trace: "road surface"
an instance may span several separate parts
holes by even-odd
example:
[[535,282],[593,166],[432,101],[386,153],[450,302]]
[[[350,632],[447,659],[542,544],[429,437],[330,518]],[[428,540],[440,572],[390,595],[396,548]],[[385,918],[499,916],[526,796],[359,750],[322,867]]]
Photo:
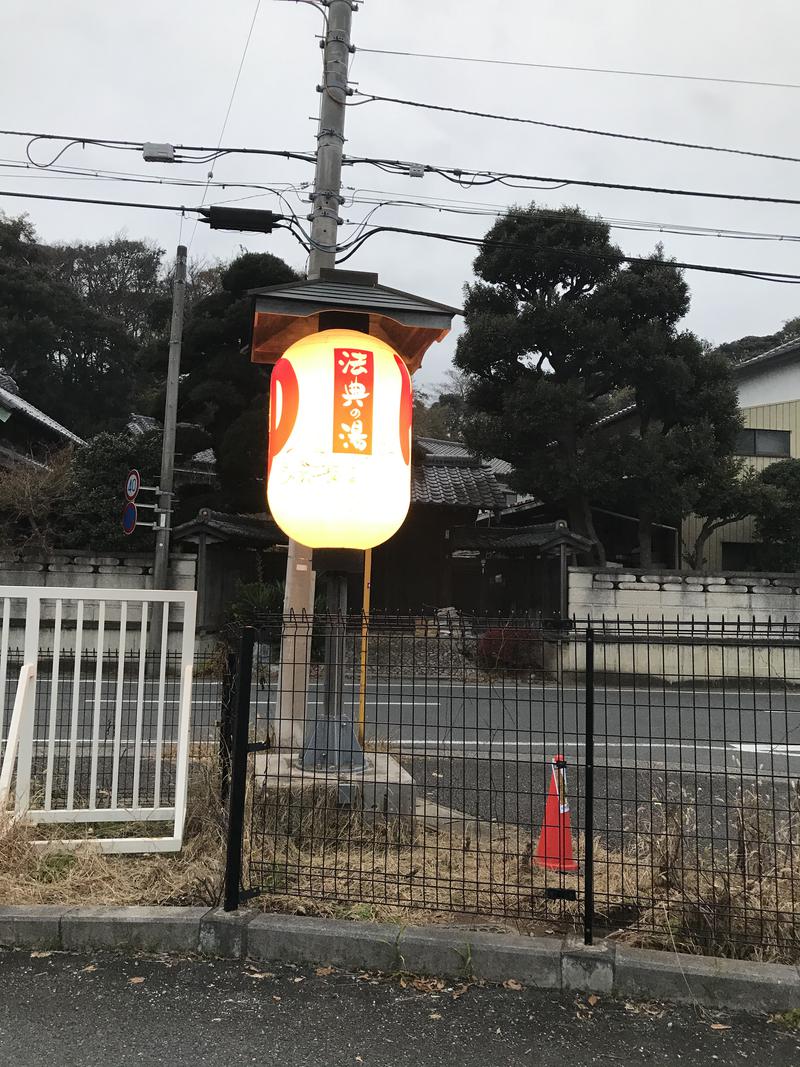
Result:
[[201,1064],[224,1064],[228,1067],[444,1067],[586,1067],[590,1065],[740,1065],[788,1067],[800,1058],[798,1035],[758,1016],[600,999],[590,1004],[588,996],[524,989],[423,984],[392,979],[264,964],[253,966],[224,961],[128,958],[105,955],[82,957],[59,953],[33,959],[28,952],[0,952],[0,1045],[2,1062],[27,1067],[51,1063],[63,1067],[196,1067]]

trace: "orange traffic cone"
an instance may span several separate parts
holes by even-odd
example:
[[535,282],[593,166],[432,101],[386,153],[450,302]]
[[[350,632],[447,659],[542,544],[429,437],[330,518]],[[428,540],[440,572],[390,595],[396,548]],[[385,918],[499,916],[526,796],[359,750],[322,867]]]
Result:
[[546,804],[542,830],[533,862],[539,866],[571,873],[579,868],[574,858],[571,831],[570,811],[566,789],[566,758],[557,754],[552,760],[552,776]]

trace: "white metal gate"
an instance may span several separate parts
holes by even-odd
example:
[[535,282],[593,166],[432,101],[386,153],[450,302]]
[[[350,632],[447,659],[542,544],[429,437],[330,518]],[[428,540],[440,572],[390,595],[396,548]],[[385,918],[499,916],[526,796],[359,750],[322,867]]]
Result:
[[[170,824],[166,834],[155,836],[156,826],[130,827],[135,836],[92,837],[93,846],[107,852],[177,851],[181,848],[186,804],[196,604],[195,592],[23,587],[0,587],[0,813],[8,808],[13,791],[15,816],[32,823],[89,824],[117,823]],[[86,834],[60,840],[67,847],[86,841]]]

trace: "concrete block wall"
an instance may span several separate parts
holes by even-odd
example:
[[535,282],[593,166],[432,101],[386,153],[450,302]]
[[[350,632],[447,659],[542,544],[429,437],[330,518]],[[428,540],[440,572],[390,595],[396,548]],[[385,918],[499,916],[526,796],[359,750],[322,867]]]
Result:
[[572,568],[569,573],[569,612],[578,618],[616,618],[640,620],[705,620],[734,622],[741,621],[800,623],[800,574],[752,574],[732,572],[705,574],[687,572],[588,568]]
[[[0,552],[0,600],[11,586],[50,588],[122,590],[146,590],[152,588],[153,554],[100,555],[84,551],[58,550],[47,556],[30,556],[7,550]],[[196,557],[176,553],[170,557],[169,588],[181,591],[192,591],[195,587]],[[25,631],[25,601],[17,598],[11,600],[9,648],[22,648]],[[110,601],[105,610],[104,649],[115,652],[119,642],[120,606]],[[83,647],[89,651],[97,645],[98,603],[87,602],[84,609],[83,632]],[[74,650],[76,611],[74,604],[64,603],[62,607],[62,651],[67,652]],[[54,629],[55,606],[44,602],[42,607],[40,648],[52,648]],[[128,610],[126,646],[130,652],[138,651],[140,608],[132,603]],[[180,646],[180,632],[170,625],[169,651],[177,651]],[[173,609],[172,623],[181,622],[181,615]]]
[[[104,589],[152,589],[153,555],[139,553],[104,555],[78,550],[56,550],[49,556],[28,555],[12,550],[1,550],[0,555],[0,586],[80,587]],[[169,572],[169,587],[178,590],[194,590],[196,557],[176,553],[171,556]]]
[[[596,667],[609,676],[660,679],[666,682],[680,682],[692,678],[742,681],[776,679],[794,684],[800,683],[800,574],[752,574],[729,572],[706,574],[665,571],[576,568],[569,573],[570,612],[578,619],[621,623],[597,629]],[[579,673],[583,670],[584,647],[578,640],[567,658]],[[713,626],[706,632],[701,625],[706,622],[730,624],[723,633]],[[773,628],[752,628],[753,624],[773,623]],[[686,625],[679,629],[668,624],[678,621]],[[692,632],[693,620],[699,628]]]

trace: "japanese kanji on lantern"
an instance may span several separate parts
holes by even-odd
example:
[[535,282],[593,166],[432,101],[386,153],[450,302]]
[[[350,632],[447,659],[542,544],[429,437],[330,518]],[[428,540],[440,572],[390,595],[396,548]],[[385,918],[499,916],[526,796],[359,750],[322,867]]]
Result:
[[307,337],[292,345],[275,365],[271,377],[267,497],[273,519],[288,536],[310,547],[367,549],[382,543],[396,532],[407,514],[410,498],[412,396],[410,376],[402,360],[389,345],[376,338],[356,331],[333,329]]

